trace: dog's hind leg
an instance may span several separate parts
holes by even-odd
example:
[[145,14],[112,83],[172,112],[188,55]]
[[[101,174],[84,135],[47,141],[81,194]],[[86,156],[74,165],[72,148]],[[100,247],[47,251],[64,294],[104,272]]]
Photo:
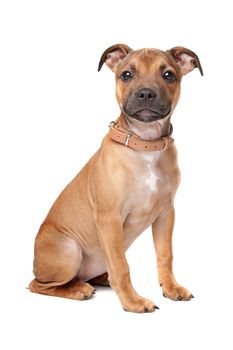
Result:
[[35,247],[34,270],[35,278],[29,285],[29,289],[31,292],[48,295],[80,300],[89,299],[94,293],[95,289],[88,283],[81,283],[76,280],[82,260],[82,250],[76,242],[75,240],[60,233],[42,229],[37,236],[35,243]]

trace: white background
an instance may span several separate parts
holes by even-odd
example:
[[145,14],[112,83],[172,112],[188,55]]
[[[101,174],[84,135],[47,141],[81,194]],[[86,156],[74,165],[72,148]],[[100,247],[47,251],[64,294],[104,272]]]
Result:
[[[0,233],[1,301],[1,332],[0,345],[2,349],[57,349],[68,348],[105,349],[134,348],[157,349],[233,349],[232,334],[233,288],[232,277],[232,153],[232,16],[229,1],[136,1],[51,1],[6,1],[0,2],[0,121],[1,179],[0,183],[1,219]],[[155,258],[150,230],[146,231],[135,243],[127,254],[134,286],[139,293],[153,300],[161,309],[155,313],[139,315],[124,312],[114,292],[101,287],[93,300],[80,302],[31,294],[26,288],[32,278],[33,242],[39,226],[59,193],[81,168],[98,147],[110,121],[118,117],[119,110],[115,100],[114,77],[105,65],[99,74],[96,69],[100,56],[106,48],[118,42],[126,43],[133,48],[154,47],[165,50],[178,45],[185,46],[197,53],[203,66],[204,78],[195,70],[183,79],[181,100],[173,117],[174,135],[179,153],[182,182],[176,198],[176,223],[174,235],[174,269],[178,282],[191,290],[196,298],[189,302],[173,302],[163,298],[158,285]]]

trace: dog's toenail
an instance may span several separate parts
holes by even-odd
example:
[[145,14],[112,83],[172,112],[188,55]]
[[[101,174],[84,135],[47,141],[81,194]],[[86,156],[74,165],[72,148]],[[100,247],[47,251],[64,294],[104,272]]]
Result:
[[144,307],[144,312],[146,313],[150,311],[146,308],[148,307]]
[[167,295],[166,297],[165,293],[163,293],[163,297],[165,297],[166,299]]
[[177,299],[179,301],[183,300],[182,299],[182,296],[179,295]]
[[191,293],[190,298],[194,298],[194,297]]
[[154,309],[159,309],[157,310],[161,309],[157,306],[156,305]]

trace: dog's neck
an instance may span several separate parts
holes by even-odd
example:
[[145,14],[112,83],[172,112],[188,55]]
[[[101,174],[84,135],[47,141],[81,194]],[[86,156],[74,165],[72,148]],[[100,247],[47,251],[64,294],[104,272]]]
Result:
[[170,120],[171,115],[163,119],[149,123],[144,123],[135,119],[124,116],[126,115],[121,114],[118,120],[119,125],[125,129],[133,132],[141,138],[141,139],[146,140],[154,140],[168,135],[170,131],[171,127]]

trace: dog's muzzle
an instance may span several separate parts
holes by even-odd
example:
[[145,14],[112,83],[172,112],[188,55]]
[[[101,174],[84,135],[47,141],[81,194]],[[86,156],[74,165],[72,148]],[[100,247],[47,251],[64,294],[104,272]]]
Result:
[[171,105],[169,101],[165,98],[160,98],[155,90],[147,88],[143,88],[131,94],[124,106],[124,111],[128,116],[136,119],[146,123],[152,122],[157,120],[162,119],[169,115],[171,109]]

